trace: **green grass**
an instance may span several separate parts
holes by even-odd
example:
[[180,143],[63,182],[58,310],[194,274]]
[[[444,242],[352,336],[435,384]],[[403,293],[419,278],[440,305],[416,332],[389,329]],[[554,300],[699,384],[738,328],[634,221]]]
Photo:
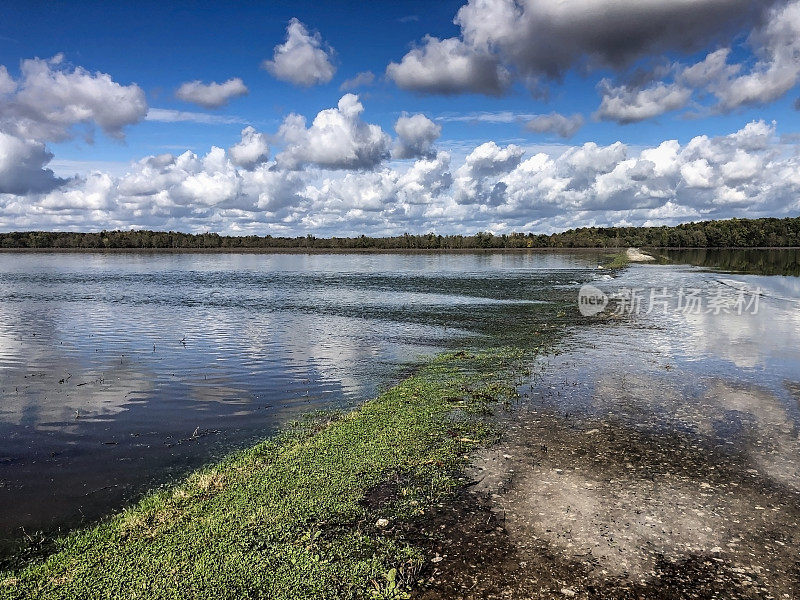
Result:
[[630,260],[628,257],[627,252],[622,252],[607,256],[605,260],[602,265],[606,269],[621,269],[629,266]]
[[[513,399],[515,379],[529,355],[520,350],[487,350],[482,352],[447,354],[434,359],[413,376],[348,414],[310,417],[291,426],[284,433],[192,475],[174,487],[155,492],[129,508],[92,527],[56,540],[53,554],[13,571],[0,573],[0,598],[106,599],[211,598],[215,600],[250,598],[402,598],[417,584],[416,577],[425,555],[377,526],[376,518],[413,519],[440,502],[461,485],[460,472],[470,452],[492,435],[492,425],[485,417],[495,402]],[[400,475],[404,484],[397,498],[387,505],[369,509],[363,500],[366,493],[385,480]]]

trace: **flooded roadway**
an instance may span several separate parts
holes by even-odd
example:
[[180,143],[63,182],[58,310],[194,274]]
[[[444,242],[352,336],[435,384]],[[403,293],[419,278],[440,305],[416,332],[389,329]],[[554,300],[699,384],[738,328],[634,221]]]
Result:
[[[474,491],[485,502],[509,538],[517,576],[483,577],[480,570],[492,562],[489,557],[465,578],[466,597],[796,598],[800,591],[800,417],[800,334],[800,278],[721,273],[683,266],[641,265],[597,285],[611,297],[622,290],[643,289],[640,314],[613,315],[613,301],[592,327],[575,329],[559,355],[543,359],[522,389],[520,406],[505,417],[506,434],[501,444],[484,453],[473,467]],[[680,290],[696,289],[707,304],[696,315],[677,306]],[[760,291],[758,309],[735,306],[743,292]],[[671,299],[647,314],[650,288]]]

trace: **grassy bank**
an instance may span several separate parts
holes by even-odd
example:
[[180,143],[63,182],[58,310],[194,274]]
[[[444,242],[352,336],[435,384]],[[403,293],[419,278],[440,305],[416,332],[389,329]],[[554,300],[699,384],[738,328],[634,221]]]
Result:
[[[514,397],[514,383],[531,354],[516,350],[489,350],[478,353],[447,354],[436,358],[411,377],[349,414],[305,419],[278,436],[194,474],[175,487],[152,494],[134,506],[93,527],[59,539],[51,556],[11,572],[0,573],[0,598],[215,598],[403,598],[406,590],[416,587],[420,567],[429,557],[394,532],[393,522],[417,518],[462,485],[460,470],[472,450],[492,436],[492,425],[486,418],[494,404]],[[378,505],[364,501],[366,494],[390,478],[404,482],[396,496]]]
[[603,268],[608,269],[622,269],[630,265],[630,260],[626,251],[621,252],[606,256],[602,264]]

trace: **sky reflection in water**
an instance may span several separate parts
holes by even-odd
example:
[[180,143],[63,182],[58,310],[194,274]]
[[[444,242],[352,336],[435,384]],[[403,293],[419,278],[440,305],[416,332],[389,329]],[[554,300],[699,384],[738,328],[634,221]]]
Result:
[[596,257],[572,254],[343,255],[113,254],[3,254],[0,269],[0,532],[81,522],[135,497],[143,490],[274,431],[282,423],[310,409],[344,406],[368,398],[399,376],[407,366],[460,340],[473,340],[503,328],[505,323],[535,320],[537,307],[555,287],[593,279]]

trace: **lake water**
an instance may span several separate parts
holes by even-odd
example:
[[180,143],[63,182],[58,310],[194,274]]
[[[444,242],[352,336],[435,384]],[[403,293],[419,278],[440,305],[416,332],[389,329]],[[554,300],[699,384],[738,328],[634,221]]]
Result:
[[577,284],[597,279],[597,255],[584,253],[444,254],[42,254],[0,254],[0,537],[8,538],[20,532],[71,526],[91,520],[131,500],[150,487],[164,483],[235,448],[246,446],[302,413],[319,408],[345,407],[375,395],[424,357],[458,344],[485,343],[516,331],[523,337],[553,315],[553,301],[572,301]]
[[[502,496],[510,530],[525,539],[544,540],[576,561],[593,555],[592,568],[649,574],[657,555],[681,561],[688,551],[721,553],[737,565],[751,555],[775,576],[774,589],[782,589],[794,560],[800,514],[800,286],[797,251],[668,252],[673,264],[636,265],[613,275],[597,268],[597,252],[416,254],[0,254],[0,535],[7,541],[21,532],[72,526],[94,520],[138,496],[236,448],[246,446],[308,410],[353,406],[395,382],[428,355],[464,345],[536,343],[543,328],[568,327],[562,354],[549,358],[513,418],[519,431],[509,436],[519,490]],[[578,311],[579,288],[589,282],[613,299],[602,315],[582,318]],[[654,534],[653,522],[667,523],[669,534]],[[689,296],[700,299],[695,311],[685,309]],[[547,535],[569,529],[571,537]]]

